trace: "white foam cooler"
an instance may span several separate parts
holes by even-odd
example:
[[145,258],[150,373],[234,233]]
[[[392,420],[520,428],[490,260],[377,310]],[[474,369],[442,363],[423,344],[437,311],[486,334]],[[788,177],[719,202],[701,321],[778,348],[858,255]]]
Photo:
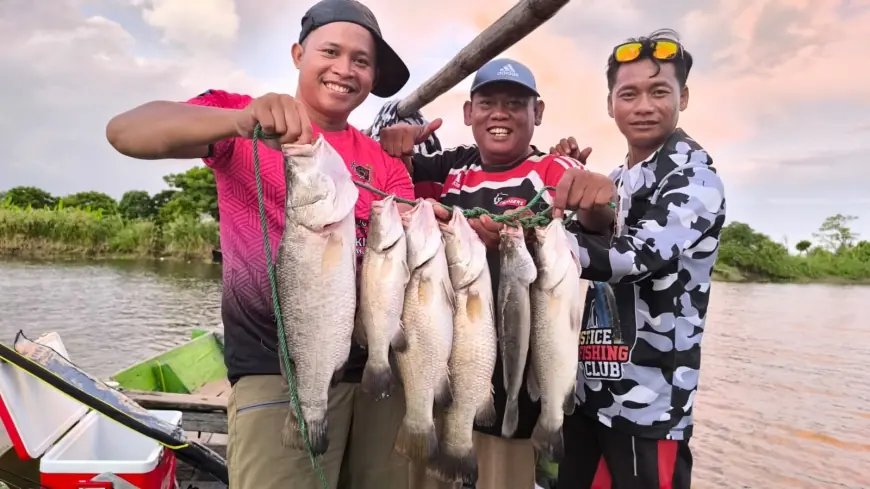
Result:
[[[24,460],[39,458],[40,484],[51,489],[78,489],[86,487],[112,487],[106,483],[85,483],[101,473],[110,472],[142,489],[170,489],[174,487],[176,463],[175,454],[156,441],[94,411],[13,365],[0,362],[0,418],[19,457]],[[49,346],[68,359],[68,355],[57,333],[51,333],[39,338],[36,342]],[[150,413],[172,424],[180,424],[182,415],[181,411],[165,411],[151,410]]]

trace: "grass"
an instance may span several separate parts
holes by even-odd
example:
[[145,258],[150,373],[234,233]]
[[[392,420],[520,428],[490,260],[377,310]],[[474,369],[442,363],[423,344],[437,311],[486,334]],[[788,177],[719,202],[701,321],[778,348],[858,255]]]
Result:
[[46,209],[23,209],[7,206],[0,208],[0,256],[14,256],[26,258],[130,258],[163,257],[189,260],[198,259],[211,259],[211,250],[219,244],[218,223],[211,221],[203,221],[190,217],[179,217],[163,225],[147,220],[126,220],[117,215],[104,215],[100,212],[70,208]]

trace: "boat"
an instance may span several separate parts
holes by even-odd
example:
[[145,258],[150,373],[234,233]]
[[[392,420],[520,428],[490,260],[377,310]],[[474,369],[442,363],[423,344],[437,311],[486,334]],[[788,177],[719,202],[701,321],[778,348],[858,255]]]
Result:
[[[227,379],[227,371],[224,363],[222,333],[194,328],[190,341],[110,375],[106,383],[122,392],[146,409],[175,410],[182,412],[182,425],[188,438],[202,443],[225,458],[227,445],[227,402],[231,388]],[[186,463],[179,461],[176,477],[181,488],[215,489],[227,487],[208,474],[196,470]]]

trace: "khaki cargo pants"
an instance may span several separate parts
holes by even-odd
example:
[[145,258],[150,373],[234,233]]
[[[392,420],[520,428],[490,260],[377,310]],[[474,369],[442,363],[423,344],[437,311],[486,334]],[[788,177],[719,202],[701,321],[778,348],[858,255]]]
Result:
[[[405,410],[404,401],[400,391],[385,400],[375,402],[359,389],[359,384],[341,383],[330,391],[328,419],[329,448],[319,461],[331,489],[459,489],[459,484],[444,484],[427,476],[423,465],[411,464],[393,450],[395,438]],[[234,385],[228,404],[229,441],[227,454],[229,469],[229,489],[319,489],[321,485],[305,452],[283,446],[282,432],[289,408],[287,387],[280,375],[245,376]],[[477,489],[534,489],[535,463],[534,452],[528,440],[507,440],[476,433],[475,438],[480,473]]]

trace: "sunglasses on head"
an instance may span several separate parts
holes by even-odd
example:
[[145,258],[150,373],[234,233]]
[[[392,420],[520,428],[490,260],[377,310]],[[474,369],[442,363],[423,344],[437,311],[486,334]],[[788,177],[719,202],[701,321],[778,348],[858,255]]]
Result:
[[655,59],[660,60],[670,60],[675,58],[678,54],[682,54],[682,46],[678,43],[674,41],[665,39],[653,39],[643,42],[637,41],[624,43],[616,47],[613,54],[616,61],[621,63],[634,61],[646,52],[650,52],[651,56]]

